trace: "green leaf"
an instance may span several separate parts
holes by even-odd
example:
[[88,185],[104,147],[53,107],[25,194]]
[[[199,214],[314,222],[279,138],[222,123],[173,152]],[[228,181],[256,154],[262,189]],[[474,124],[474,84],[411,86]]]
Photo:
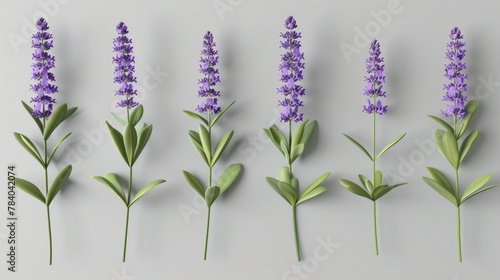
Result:
[[469,199],[489,189],[494,188],[500,186],[500,185],[496,184],[498,185],[493,185],[481,188],[470,194],[466,197],[462,197],[461,201],[461,205],[462,204]]
[[220,188],[217,186],[212,186],[208,188],[207,188],[205,192],[205,200],[208,207],[212,207],[211,206],[217,198],[220,192]]
[[213,127],[220,117],[236,102],[234,101],[232,102],[223,109],[217,114],[215,115],[210,124],[210,127]]
[[291,186],[298,191],[299,189],[299,180],[296,178],[292,178],[291,181]]
[[55,197],[64,185],[65,183],[68,179],[72,171],[72,165],[68,165],[64,168],[63,168],[55,178],[50,187],[47,196],[46,201],[46,205],[49,206]]
[[150,138],[152,133],[153,126],[150,124],[144,127],[140,130],[138,134],[137,145],[135,150],[133,162],[132,165],[136,161],[144,149]]
[[304,190],[300,196],[300,198],[299,200],[305,197],[310,193],[313,191],[322,183],[328,178],[331,173],[330,172],[326,172],[328,173],[325,173],[320,176],[315,180],[305,189]]
[[373,187],[374,185],[374,189],[378,188],[381,184],[382,186],[383,177],[382,172],[379,170],[378,169],[375,173],[374,182]]
[[479,133],[480,132],[476,129],[475,129],[465,138],[460,147],[460,153],[459,151],[460,157],[459,162],[462,162],[465,157],[467,154],[470,148],[477,138]]
[[126,206],[128,206],[127,204],[125,195],[123,189],[119,183],[116,174],[110,173],[111,174],[107,174],[105,177],[97,176],[92,176],[91,178],[104,185],[114,192]]
[[38,150],[32,141],[26,136],[22,134],[15,132],[14,131],[14,136],[15,138],[23,148],[37,160],[42,166],[43,167],[45,167],[45,164]]
[[435,134],[436,142],[439,149],[443,156],[448,160],[455,170],[458,169],[459,163],[458,145],[454,134],[448,131],[444,132],[440,138],[438,130]]
[[207,158],[209,165],[211,162],[212,157],[211,148],[211,143],[210,134],[209,134],[207,129],[202,125],[199,125],[199,129],[200,133],[199,134],[201,142],[202,148]]
[[445,198],[450,201],[453,205],[458,206],[458,202],[456,198],[452,192],[451,192],[445,187],[439,184],[439,183],[432,179],[427,177],[422,177],[425,182],[432,188],[437,192],[443,196]]
[[304,144],[298,144],[292,148],[291,155],[291,162],[294,162],[303,152],[305,147]]
[[200,196],[204,198],[205,196],[205,190],[203,186],[199,180],[193,175],[187,171],[182,170],[183,174],[186,180],[189,184]]
[[434,181],[436,181],[439,185],[443,187],[449,192],[453,194],[458,200],[459,195],[453,187],[449,180],[447,178],[443,173],[436,169],[431,167],[427,167],[426,169]]
[[281,181],[279,181],[278,186],[281,191],[285,197],[287,201],[292,206],[296,205],[297,199],[297,193],[295,189],[289,184],[285,182]]
[[279,147],[281,150],[281,143],[283,140],[286,144],[287,142],[287,140],[284,134],[280,131],[276,125],[272,125],[269,129],[271,134],[274,139],[276,139],[277,143],[279,143],[280,147]]
[[208,165],[206,166],[210,166],[210,163],[209,163],[202,146],[200,137],[198,133],[194,131],[190,130],[189,132],[189,136],[192,144],[200,156],[205,162]]
[[78,107],[71,107],[73,108],[68,108],[66,112],[66,114],[63,121],[69,118],[70,117],[77,111]]
[[266,177],[266,180],[267,182],[275,191],[277,193],[287,201],[288,201],[287,199],[281,190],[278,185],[279,185],[279,181],[274,178],[270,177]]
[[61,104],[54,110],[53,111],[49,117],[47,122],[46,123],[44,133],[43,132],[44,140],[47,140],[53,132],[65,118],[66,117],[67,109],[67,105],[65,104]]
[[301,203],[317,196],[326,191],[326,188],[322,186],[319,186],[312,191],[307,194],[308,195],[302,196],[300,197],[296,204],[297,205]]
[[242,165],[238,163],[231,165],[227,167],[219,177],[216,183],[216,184],[220,189],[220,194],[218,195],[222,195],[233,183],[236,180],[240,173],[242,168]]
[[45,204],[45,198],[43,194],[41,192],[39,188],[32,183],[26,180],[20,178],[16,178],[15,180],[16,188],[20,189],[25,192],[29,194],[40,201]]
[[376,157],[376,159],[380,158],[383,154],[393,146],[399,142],[406,134],[407,133],[404,133],[396,138],[384,147],[379,153]]
[[133,126],[137,125],[142,118],[144,111],[143,105],[139,105],[133,110],[130,116],[129,121]]
[[132,166],[134,161],[134,157],[135,149],[137,145],[137,133],[133,124],[131,123],[127,123],[124,129],[124,133],[123,138],[124,142],[124,146],[126,154],[128,160],[127,161],[129,166]]
[[279,170],[277,176],[278,181],[282,181],[287,183],[290,184],[291,184],[291,181],[292,177],[289,170],[289,167],[285,166],[282,166]]
[[121,133],[113,127],[106,121],[107,126],[116,148],[119,152],[126,163],[128,163],[127,152],[126,154],[123,137]]
[[141,188],[135,195],[130,202],[128,207],[131,207],[136,201],[153,188],[162,183],[167,182],[165,181],[166,180],[160,179],[152,182]]
[[372,162],[373,160],[373,159],[371,155],[368,152],[362,145],[352,138],[346,134],[343,134],[346,138],[359,148]]
[[59,146],[65,139],[69,137],[72,133],[71,132],[67,134],[58,140],[55,145],[49,158],[47,162],[47,165],[49,165],[53,157]]
[[111,112],[111,113],[116,120],[122,125],[124,126],[128,123],[127,122],[117,115],[115,113]]
[[302,137],[304,133],[305,125],[310,121],[307,119],[301,122],[300,122],[295,131],[292,138],[292,142],[291,145],[292,149],[301,142]]
[[382,197],[389,192],[394,189],[400,186],[407,184],[408,183],[398,183],[400,184],[390,185],[392,186],[385,185],[381,185],[375,189],[375,190],[373,193],[373,200],[376,200]]
[[432,115],[428,115],[428,117],[435,121],[442,126],[448,131],[452,132],[453,133],[454,131],[452,127],[446,122],[440,118]]
[[373,186],[372,182],[365,176],[361,174],[359,174],[358,177],[360,181],[362,184],[369,194],[373,194],[374,187]]
[[[211,164],[212,168],[213,167],[220,157],[229,143],[233,135],[234,131],[232,130],[228,131],[221,137],[215,148],[214,153]],[[221,186],[219,185],[218,185],[219,187]]]
[[290,158],[290,154],[288,145],[286,141],[281,141],[280,144],[282,153],[283,153],[286,160],[288,164],[290,164],[292,163]]
[[307,145],[307,144],[312,136],[317,126],[317,121],[315,120],[305,125],[304,130],[300,143],[304,144],[305,148]]
[[280,143],[276,141],[278,140],[274,138],[273,137],[273,136],[270,130],[271,129],[263,129],[265,133],[275,146],[277,147],[279,151],[283,154],[283,152],[281,150]]
[[40,131],[43,135],[43,125],[40,119],[34,117],[33,114],[33,109],[27,104],[23,101],[21,101],[23,106],[29,114],[31,117],[35,122],[40,130]]
[[466,104],[465,109],[467,111],[467,115],[461,120],[457,123],[457,127],[455,133],[456,139],[459,139],[464,134],[468,127],[471,120],[475,113],[477,109],[477,101],[475,100],[471,100],[470,102]]
[[197,120],[198,120],[202,121],[207,127],[209,125],[207,120],[203,117],[193,112],[187,110],[183,110],[183,112],[187,114],[189,116]]
[[360,186],[353,182],[349,180],[344,179],[340,179],[339,182],[350,192],[363,197],[373,200],[369,193],[367,193],[367,191]]
[[482,187],[491,179],[493,175],[491,174],[487,174],[480,177],[471,183],[465,190],[462,195],[461,201],[462,201],[473,193],[477,191]]

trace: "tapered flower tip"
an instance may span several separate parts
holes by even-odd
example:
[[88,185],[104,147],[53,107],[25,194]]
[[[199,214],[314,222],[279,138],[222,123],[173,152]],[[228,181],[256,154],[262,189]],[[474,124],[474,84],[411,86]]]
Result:
[[452,40],[463,39],[463,37],[461,32],[459,28],[458,27],[454,27],[451,31],[450,35],[450,39]]
[[36,26],[38,30],[43,31],[47,30],[49,29],[48,24],[44,18],[40,18],[36,23]]
[[210,41],[214,40],[213,39],[213,34],[209,31],[207,31],[204,36],[204,39]]
[[295,29],[297,26],[296,21],[293,16],[290,16],[286,19],[284,27],[290,30],[293,29]]
[[116,30],[118,34],[123,35],[128,34],[128,30],[126,25],[122,22],[121,22],[116,26]]

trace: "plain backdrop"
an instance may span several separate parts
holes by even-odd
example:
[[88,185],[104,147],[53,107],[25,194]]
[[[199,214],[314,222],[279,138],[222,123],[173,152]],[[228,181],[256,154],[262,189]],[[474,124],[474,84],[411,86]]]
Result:
[[[54,265],[49,268],[45,210],[42,204],[18,190],[17,198],[18,232],[18,273],[8,272],[6,263],[0,266],[0,279],[89,279],[98,280],[209,279],[226,280],[323,279],[438,280],[497,279],[500,259],[500,190],[493,190],[467,201],[462,210],[463,263],[457,263],[455,207],[422,182],[426,166],[433,166],[451,175],[451,167],[435,148],[431,136],[437,125],[425,116],[443,110],[445,48],[452,27],[460,27],[467,43],[468,96],[479,100],[479,109],[471,126],[480,130],[480,136],[460,170],[462,188],[484,173],[499,173],[499,151],[498,103],[500,99],[500,22],[498,1],[488,0],[473,1],[373,0],[356,1],[282,0],[124,1],[28,0],[22,1],[2,1],[0,33],[0,81],[2,94],[0,155],[5,176],[8,164],[15,164],[18,176],[37,182],[43,180],[42,168],[17,144],[11,133],[18,130],[40,143],[38,130],[19,102],[29,100],[32,22],[44,15],[54,36],[55,73],[60,92],[54,98],[80,108],[76,115],[55,131],[52,141],[72,130],[73,134],[61,147],[50,170],[51,177],[66,164],[74,164],[70,182],[51,204],[54,242]],[[298,207],[299,234],[304,261],[299,264],[295,261],[290,207],[265,183],[265,176],[274,176],[285,161],[261,130],[278,121],[276,88],[280,86],[277,68],[280,61],[279,34],[284,30],[283,21],[291,14],[297,19],[306,63],[302,85],[306,88],[304,117],[317,120],[320,125],[304,155],[293,166],[303,186],[324,172],[330,171],[326,193]],[[107,189],[89,177],[114,172],[126,176],[127,169],[102,124],[116,111],[113,80],[112,45],[116,24],[122,20],[128,25],[134,48],[140,100],[146,110],[143,120],[154,125],[153,137],[134,168],[134,188],[161,177],[168,181],[150,192],[131,208],[127,263],[121,262],[126,207]],[[181,112],[185,109],[193,110],[200,101],[197,96],[198,63],[204,32],[213,31],[220,56],[221,104],[237,101],[217,125],[215,136],[234,128],[234,138],[214,171],[217,176],[229,163],[240,162],[245,168],[236,185],[213,205],[208,260],[202,261],[206,210],[180,173],[187,169],[206,181],[207,168],[189,142],[187,130],[196,129],[198,123]],[[374,256],[371,202],[348,192],[337,181],[341,178],[356,179],[358,173],[370,174],[371,162],[341,135],[346,132],[368,146],[371,142],[371,117],[362,113],[364,61],[368,53],[368,42],[375,38],[380,41],[386,66],[388,115],[378,118],[378,148],[404,132],[408,135],[378,162],[388,181],[408,183],[378,201],[380,257]],[[7,227],[0,226],[0,253],[7,255]],[[6,188],[0,188],[0,220],[6,219]],[[331,242],[329,251],[322,249],[325,242]],[[494,176],[491,182],[500,183],[500,176]]]

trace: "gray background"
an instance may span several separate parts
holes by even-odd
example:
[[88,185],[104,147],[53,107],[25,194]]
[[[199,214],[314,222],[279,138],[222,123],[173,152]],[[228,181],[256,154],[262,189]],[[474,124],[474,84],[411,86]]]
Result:
[[[455,208],[421,181],[426,166],[434,166],[450,174],[451,168],[431,143],[431,136],[437,125],[424,116],[437,113],[446,105],[441,102],[445,45],[451,28],[459,25],[468,44],[469,97],[479,99],[480,109],[471,125],[482,132],[461,170],[461,180],[465,185],[484,173],[500,171],[497,162],[500,150],[495,149],[500,133],[496,123],[500,90],[498,1],[422,1],[413,0],[341,1],[269,1],[255,0],[155,1],[109,1],[43,0],[38,1],[2,1],[0,33],[2,102],[1,118],[2,144],[0,149],[3,169],[9,164],[16,164],[19,176],[35,181],[42,181],[42,170],[14,140],[11,132],[19,131],[37,139],[37,129],[21,107],[20,100],[29,101],[31,51],[28,36],[32,31],[27,23],[45,15],[55,36],[56,76],[60,92],[55,98],[81,108],[73,118],[56,131],[55,137],[72,130],[74,135],[60,150],[56,165],[51,168],[52,179],[57,168],[73,162],[74,168],[70,183],[53,202],[54,266],[47,266],[46,219],[43,206],[24,193],[18,193],[18,273],[7,273],[5,263],[0,266],[0,279],[101,279],[105,280],[194,279],[428,279],[495,279],[499,277],[500,191],[494,190],[470,200],[463,208],[463,264],[457,263]],[[319,128],[304,156],[296,162],[294,169],[303,185],[327,170],[334,173],[325,183],[329,192],[298,207],[299,230],[304,263],[295,263],[290,207],[265,183],[264,176],[273,176],[285,161],[260,130],[276,122],[279,50],[279,32],[283,31],[283,20],[290,15],[296,16],[303,38],[303,50],[306,54],[304,117],[318,120]],[[158,177],[168,181],[154,190],[132,207],[127,263],[121,263],[125,208],[110,191],[89,177],[113,171],[125,175],[126,167],[101,124],[115,108],[111,44],[118,21],[127,23],[134,42],[137,72],[145,112],[144,121],[155,124],[152,139],[135,167],[135,185],[140,186]],[[238,100],[216,130],[217,135],[231,128],[236,131],[232,144],[214,171],[219,174],[223,166],[235,162],[244,163],[244,172],[237,185],[213,206],[208,261],[202,261],[206,209],[195,199],[197,195],[183,180],[181,169],[190,170],[204,179],[206,168],[188,141],[187,130],[197,128],[197,123],[183,114],[181,109],[193,109],[197,103],[198,60],[203,35],[208,29],[214,33],[220,54],[222,104]],[[384,156],[378,165],[395,181],[404,180],[409,184],[387,195],[378,204],[380,256],[374,257],[370,202],[347,192],[338,182],[339,178],[355,179],[358,173],[370,174],[370,162],[340,134],[348,133],[367,145],[371,140],[371,117],[361,113],[364,63],[368,48],[360,33],[380,41],[386,67],[389,114],[379,120],[378,143],[386,143],[402,132],[408,132],[407,137]],[[321,260],[315,259],[315,252],[328,238],[336,247]],[[6,217],[6,191],[0,191],[0,217]],[[0,253],[6,252],[6,227],[0,228]],[[340,45],[350,45],[357,53],[343,55]],[[292,275],[293,266],[301,267],[303,275]],[[388,15],[381,21],[376,15]]]

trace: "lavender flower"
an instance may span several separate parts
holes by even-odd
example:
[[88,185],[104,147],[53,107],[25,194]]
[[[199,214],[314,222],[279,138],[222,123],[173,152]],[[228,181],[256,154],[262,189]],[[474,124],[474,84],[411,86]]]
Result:
[[453,116],[462,119],[467,115],[467,111],[464,106],[467,102],[467,97],[462,94],[467,90],[467,85],[464,80],[468,79],[468,75],[460,72],[466,69],[466,64],[462,61],[464,58],[466,53],[465,49],[466,43],[462,41],[463,37],[460,30],[455,26],[451,31],[450,37],[451,41],[447,45],[446,57],[451,62],[445,65],[444,74],[445,77],[450,80],[450,83],[444,85],[445,94],[443,97],[443,101],[447,101],[451,102],[445,111],[441,111],[442,116]]
[[135,69],[135,57],[131,54],[133,53],[132,40],[127,37],[128,31],[127,26],[121,21],[116,27],[118,35],[113,41],[113,48],[115,55],[112,60],[115,65],[114,75],[114,83],[120,84],[120,88],[116,90],[115,95],[124,96],[125,99],[118,102],[116,106],[121,107],[133,108],[139,104],[133,100],[133,96],[138,94],[134,88],[133,83],[138,82],[134,75]]
[[217,104],[217,96],[220,96],[220,91],[215,90],[213,87],[220,81],[219,72],[215,67],[218,62],[218,51],[213,48],[217,45],[214,41],[212,33],[208,31],[204,36],[203,44],[203,48],[201,52],[200,65],[199,71],[205,76],[203,78],[198,80],[199,88],[198,93],[198,97],[203,97],[207,98],[197,106],[196,110],[201,113],[207,112],[211,114],[215,114],[219,113],[221,108]]
[[305,88],[296,83],[303,80],[302,70],[305,68],[305,64],[301,61],[304,59],[304,53],[300,52],[301,43],[298,39],[302,37],[300,32],[293,31],[297,27],[296,20],[290,15],[286,20],[284,25],[287,30],[285,33],[280,33],[280,37],[285,40],[280,42],[280,48],[283,48],[287,50],[285,54],[281,55],[281,64],[279,65],[280,77],[280,81],[284,83],[282,86],[277,89],[277,93],[284,95],[284,99],[279,101],[278,104],[284,108],[280,114],[280,121],[285,122],[293,120],[297,122],[303,121],[303,114],[299,113],[299,107],[303,107],[303,102],[298,98],[305,95]]
[[55,81],[55,75],[49,70],[55,67],[55,57],[48,54],[48,52],[53,46],[52,34],[46,31],[50,28],[44,18],[40,18],[36,23],[37,33],[32,36],[32,47],[34,50],[32,57],[33,61],[32,68],[32,79],[37,81],[37,83],[30,86],[30,90],[36,93],[37,97],[31,98],[30,102],[34,103],[33,116],[37,118],[44,118],[49,117],[53,109],[53,105],[57,102],[50,95],[58,91],[58,87],[50,83]]
[[384,59],[380,57],[381,52],[380,49],[380,45],[376,39],[371,44],[369,52],[369,56],[366,60],[366,64],[367,76],[364,77],[365,82],[364,95],[369,97],[366,102],[366,105],[363,106],[363,112],[370,114],[374,113],[381,115],[387,114],[387,106],[384,106],[380,100],[377,100],[378,97],[386,97],[386,92],[382,89],[385,82],[384,69],[385,64],[383,64]]

